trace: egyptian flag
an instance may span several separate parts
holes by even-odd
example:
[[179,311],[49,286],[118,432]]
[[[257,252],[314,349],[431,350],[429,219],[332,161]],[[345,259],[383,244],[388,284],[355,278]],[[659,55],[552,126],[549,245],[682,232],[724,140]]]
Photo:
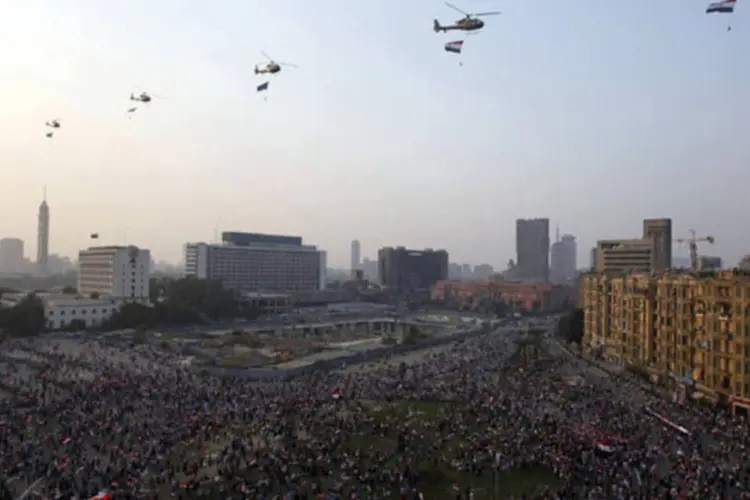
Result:
[[445,44],[445,50],[448,52],[459,54],[461,53],[463,44],[465,42],[461,41],[452,41],[454,42],[449,42]]
[[603,454],[608,455],[614,452],[615,450],[611,443],[607,441],[603,440],[596,440],[596,451]]
[[341,398],[341,393],[339,388],[337,386],[332,393],[332,398],[335,400],[337,400]]
[[105,490],[99,492],[96,496],[91,497],[89,500],[111,500],[113,499],[113,495],[109,492]]
[[257,86],[257,92],[259,92],[268,90],[270,82],[268,81],[265,82]]
[[720,0],[722,1],[713,2],[708,5],[706,12],[707,14],[714,13],[733,13],[736,4],[736,0]]

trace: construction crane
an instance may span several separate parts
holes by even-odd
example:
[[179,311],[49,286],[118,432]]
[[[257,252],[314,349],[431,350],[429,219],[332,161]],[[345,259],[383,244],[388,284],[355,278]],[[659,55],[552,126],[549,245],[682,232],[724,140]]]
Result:
[[690,232],[692,237],[679,239],[675,240],[679,243],[688,245],[690,254],[691,269],[694,271],[701,271],[701,264],[698,253],[698,243],[702,242],[706,242],[713,245],[716,239],[712,236],[698,237],[695,230],[691,229]]

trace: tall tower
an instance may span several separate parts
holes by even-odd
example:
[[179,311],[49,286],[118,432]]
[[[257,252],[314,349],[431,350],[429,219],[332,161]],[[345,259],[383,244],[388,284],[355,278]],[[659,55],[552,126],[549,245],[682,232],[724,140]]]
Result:
[[672,221],[669,217],[659,219],[645,219],[643,222],[643,238],[647,238],[653,240],[654,244],[654,253],[652,259],[652,269],[656,271],[670,270],[672,263]]
[[360,269],[361,255],[361,248],[359,240],[353,240],[351,243],[351,265],[350,270],[353,271]]
[[549,278],[550,244],[549,218],[539,218],[537,219],[517,219],[516,224],[516,238],[517,266],[523,279],[538,282],[547,282]]
[[49,242],[50,216],[49,209],[46,198],[46,185],[44,188],[43,200],[39,207],[38,218],[37,262],[37,273],[41,276],[46,276],[48,272]]

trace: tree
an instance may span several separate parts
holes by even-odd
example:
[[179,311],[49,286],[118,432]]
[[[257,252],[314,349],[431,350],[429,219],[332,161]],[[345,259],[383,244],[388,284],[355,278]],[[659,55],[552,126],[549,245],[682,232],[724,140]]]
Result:
[[575,309],[561,316],[558,323],[558,335],[567,342],[572,342],[580,345],[583,339],[584,319],[584,311],[581,309]]
[[166,297],[163,303],[169,308],[186,309],[205,315],[213,320],[224,318],[236,317],[238,313],[238,305],[233,291],[224,288],[219,280],[207,280],[191,278],[171,280],[166,288]]
[[503,317],[510,311],[510,306],[505,302],[501,300],[493,302],[493,312],[499,317]]
[[77,290],[75,287],[71,286],[66,286],[62,288],[62,293],[68,295],[73,295],[77,294]]
[[72,332],[86,330],[87,327],[85,321],[79,318],[75,318],[67,324],[65,329]]
[[43,302],[34,294],[29,294],[20,301],[15,307],[4,309],[0,309],[0,329],[12,335],[23,336],[36,334],[45,330],[46,322]]

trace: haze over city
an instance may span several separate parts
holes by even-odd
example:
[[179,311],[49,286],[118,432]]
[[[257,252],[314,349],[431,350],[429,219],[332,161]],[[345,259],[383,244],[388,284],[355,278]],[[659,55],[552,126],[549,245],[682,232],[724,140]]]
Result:
[[[103,243],[130,243],[151,249],[155,258],[178,262],[185,241],[212,241],[216,229],[302,235],[305,241],[328,251],[329,266],[347,267],[350,239],[360,239],[363,256],[375,257],[377,248],[390,245],[448,249],[452,261],[502,265],[515,255],[515,218],[547,217],[578,238],[578,262],[585,263],[597,239],[639,237],[643,218],[672,217],[674,237],[686,237],[690,228],[717,238],[711,254],[722,256],[730,267],[750,248],[747,236],[736,228],[750,155],[743,135],[750,106],[747,13],[737,10],[729,33],[726,18],[706,16],[701,6],[673,0],[606,3],[514,3],[464,0],[460,5],[470,11],[500,9],[504,14],[488,20],[482,35],[468,37],[461,57],[445,53],[443,43],[460,37],[431,31],[432,18],[451,20],[457,15],[438,1],[352,3],[338,0],[216,3],[166,0],[157,3],[29,0],[11,2],[0,17],[1,145],[5,163],[0,234],[25,239],[28,255],[35,255],[37,208],[46,184],[51,214],[50,252],[73,257],[95,231]],[[301,66],[266,79],[252,74],[261,52]],[[165,96],[127,119],[128,95],[139,88]],[[53,140],[44,138],[44,121],[60,117],[64,126]],[[255,86],[265,80],[272,82],[266,95],[256,93]]]

